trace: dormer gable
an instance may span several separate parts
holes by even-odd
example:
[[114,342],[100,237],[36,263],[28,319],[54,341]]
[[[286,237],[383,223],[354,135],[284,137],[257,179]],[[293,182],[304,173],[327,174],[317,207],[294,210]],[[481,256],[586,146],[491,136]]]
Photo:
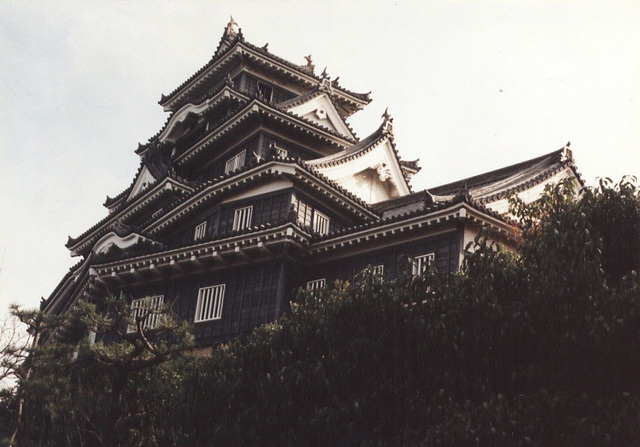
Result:
[[355,135],[340,115],[333,102],[326,92],[320,92],[316,95],[314,95],[300,103],[291,101],[296,105],[287,106],[287,111],[316,123],[342,135],[349,138],[356,139]]
[[135,181],[131,190],[127,197],[126,201],[129,201],[143,192],[147,190],[153,185],[157,182],[157,179],[152,175],[147,166],[143,166]]
[[411,190],[394,146],[391,122],[391,118],[387,115],[384,123],[377,131],[351,148],[329,156],[305,162],[316,171],[331,180],[369,204],[373,204],[382,201],[410,194]]
[[115,231],[111,231],[98,240],[93,246],[92,251],[95,255],[102,256],[108,255],[115,251],[126,251],[143,243],[150,245],[160,245],[160,244],[137,233],[131,233],[125,236],[121,236]]

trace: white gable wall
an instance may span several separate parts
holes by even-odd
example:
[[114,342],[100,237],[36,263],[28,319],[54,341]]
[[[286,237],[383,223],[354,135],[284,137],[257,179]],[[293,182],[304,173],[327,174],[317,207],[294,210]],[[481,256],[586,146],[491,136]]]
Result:
[[[546,184],[556,184],[562,180],[568,178],[575,178],[573,171],[569,168],[564,170],[557,173],[546,181],[536,185],[531,188],[518,193],[517,196],[526,203],[530,203],[538,200],[544,191]],[[503,215],[508,214],[509,202],[509,197],[503,198],[492,202],[486,203],[485,206],[491,210]],[[578,183],[576,179],[576,186]]]
[[[386,140],[368,152],[345,162],[326,167],[317,167],[318,171],[361,199],[370,204],[409,194],[410,190],[397,161],[390,142]],[[321,161],[321,159],[308,162],[313,166],[314,162]]]
[[302,104],[290,108],[288,111],[292,113],[335,131],[344,136],[351,138],[356,138],[349,128],[345,124],[330,99],[324,93],[313,98]]
[[154,184],[156,183],[156,180],[150,172],[146,166],[144,166],[141,171],[137,178],[131,191],[127,198],[127,201],[136,196],[141,192],[150,188]]

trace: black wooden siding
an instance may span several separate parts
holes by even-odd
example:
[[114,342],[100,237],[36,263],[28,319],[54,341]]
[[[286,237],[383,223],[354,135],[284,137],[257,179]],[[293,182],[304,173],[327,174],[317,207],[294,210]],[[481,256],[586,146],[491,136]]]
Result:
[[441,272],[454,272],[458,270],[459,256],[459,235],[457,231],[425,238],[401,245],[389,247],[350,257],[318,264],[310,264],[305,268],[304,280],[298,286],[306,286],[306,282],[318,279],[325,278],[329,287],[337,279],[353,281],[356,274],[368,266],[384,265],[384,276],[388,279],[392,278],[401,272],[403,268],[410,268],[408,259],[424,254],[435,253],[436,268]]
[[199,288],[225,284],[225,292],[221,319],[192,324],[196,340],[200,345],[218,341],[224,341],[249,332],[256,327],[275,320],[288,306],[289,294],[284,291],[284,263],[280,260],[260,263],[205,273],[183,278],[173,279],[122,291],[133,299],[157,295],[164,295],[164,302],[171,305],[178,317],[192,323],[194,322]]
[[276,225],[282,222],[286,219],[291,203],[291,190],[283,190],[240,201],[213,206],[194,217],[187,223],[165,237],[170,246],[178,247],[194,244],[195,228],[203,222],[207,223],[204,239],[212,239],[228,233],[232,231],[234,215],[236,209],[248,206],[253,206],[252,217],[252,226],[269,223]]
[[303,201],[314,210],[312,212],[318,211],[330,218],[329,232],[331,233],[342,230],[344,228],[355,224],[356,222],[347,220],[342,216],[337,214],[322,204],[312,198],[304,192],[296,189],[294,193],[298,199]]
[[272,89],[272,93],[271,98],[264,98],[276,104],[290,99],[298,95],[273,84],[268,81],[243,72],[238,75],[234,78],[234,85],[236,89],[249,96],[256,94],[258,87],[258,83],[268,86]]
[[[235,148],[219,157],[215,162],[205,168],[201,174],[205,180],[211,180],[217,177],[220,177],[225,174],[225,166],[227,161],[241,152],[246,150],[244,165],[247,165],[256,160],[254,153],[260,154],[260,136],[258,134],[252,138],[235,147]],[[215,152],[220,150],[217,148],[213,148],[214,153]]]
[[[279,148],[287,150],[287,157],[298,158],[305,160],[312,159],[318,157],[319,155],[266,133],[260,132],[250,139],[237,146],[228,152],[223,154],[214,162],[210,165],[206,166],[199,174],[206,180],[212,180],[225,174],[225,166],[227,161],[244,150],[246,150],[245,161],[244,166],[256,162],[256,154],[262,159],[266,159],[269,155],[270,147],[273,143]],[[219,151],[215,147],[214,152]]]

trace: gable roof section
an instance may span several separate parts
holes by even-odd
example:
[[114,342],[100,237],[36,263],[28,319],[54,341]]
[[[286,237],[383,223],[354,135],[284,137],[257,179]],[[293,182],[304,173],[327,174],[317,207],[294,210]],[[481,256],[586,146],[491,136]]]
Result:
[[[181,105],[181,101],[191,94],[197,96],[203,92],[207,85],[211,85],[219,80],[224,72],[229,71],[228,66],[233,63],[243,63],[248,60],[260,63],[303,85],[307,88],[313,88],[323,80],[304,66],[296,65],[277,56],[268,51],[266,47],[258,47],[245,41],[242,32],[229,36],[226,43],[222,46],[223,41],[210,61],[169,94],[161,96],[159,103],[167,111],[176,111]],[[352,92],[340,86],[334,80],[332,84],[336,100],[345,114],[349,115],[362,108],[371,101],[369,93],[364,94]]]
[[319,89],[315,89],[307,94],[300,96],[306,96],[305,100],[300,97],[278,104],[279,108],[284,109],[291,113],[307,119],[320,125],[339,133],[344,136],[353,140],[357,139],[356,135],[340,114],[335,104],[327,93]]
[[377,172],[380,182],[390,181],[396,189],[399,196],[403,196],[411,193],[411,188],[406,175],[403,169],[393,140],[392,125],[392,118],[385,114],[385,119],[383,123],[375,132],[348,149],[322,158],[305,161],[307,165],[328,178],[339,183],[343,179],[352,177],[356,174],[371,168]]
[[162,142],[167,140],[175,126],[184,121],[190,114],[199,115],[221,103],[222,101],[233,98],[240,104],[246,104],[249,100],[249,98],[233,89],[230,85],[224,84],[221,89],[214,94],[205,96],[199,104],[188,103],[171,115],[169,119],[165,125],[155,137]]
[[428,190],[436,200],[441,200],[455,195],[463,191],[467,191],[473,199],[482,203],[489,203],[531,188],[544,182],[554,175],[568,168],[581,186],[585,185],[576,168],[572,154],[568,147],[560,149],[533,159],[447,184],[432,188]]
[[313,255],[336,250],[344,251],[344,247],[349,247],[375,240],[380,241],[380,237],[432,227],[444,223],[461,219],[468,221],[475,221],[488,226],[494,231],[504,234],[510,233],[513,228],[513,223],[504,217],[467,197],[460,195],[450,200],[428,204],[405,212],[355,226],[345,228],[327,235],[314,236],[308,252]]
[[272,117],[278,121],[307,134],[311,135],[333,145],[344,148],[348,147],[356,142],[355,138],[345,136],[331,129],[282,109],[275,105],[255,97],[248,103],[223,119],[217,126],[212,126],[213,130],[198,142],[175,157],[175,165],[182,165],[199,154],[222,136],[228,133],[252,115],[260,115]]
[[377,219],[378,215],[363,201],[335,183],[304,165],[302,161],[290,158],[278,160],[266,159],[251,164],[233,172],[203,183],[195,188],[193,192],[171,205],[169,210],[145,226],[145,230],[148,234],[153,235],[180,220],[215,197],[222,197],[234,193],[240,193],[239,189],[261,180],[265,180],[270,177],[287,177],[301,182],[344,207],[348,211],[365,219]]
[[169,175],[152,187],[141,191],[139,195],[135,197],[130,201],[120,201],[115,205],[114,209],[111,213],[77,237],[75,238],[69,237],[65,246],[71,251],[72,255],[80,255],[90,247],[95,240],[105,234],[119,222],[121,222],[134,215],[139,211],[157,200],[164,195],[170,193],[187,194],[193,190],[193,188],[184,183],[173,175]]

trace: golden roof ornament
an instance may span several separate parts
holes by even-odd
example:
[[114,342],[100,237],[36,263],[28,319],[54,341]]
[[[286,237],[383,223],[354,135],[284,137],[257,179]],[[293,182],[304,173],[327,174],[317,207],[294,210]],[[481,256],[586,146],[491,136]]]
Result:
[[565,161],[570,160],[573,158],[571,149],[569,148],[571,144],[569,140],[563,148],[562,156],[561,157],[561,161]]
[[304,56],[304,59],[306,59],[307,63],[305,66],[301,66],[303,69],[313,74],[315,67],[312,60],[312,56],[311,54],[307,56]]
[[237,33],[236,28],[238,28],[238,24],[235,21],[232,16],[230,16],[230,20],[226,27],[226,33],[230,36],[236,36]]
[[389,113],[388,111],[388,107],[387,107],[381,117],[383,118],[382,129],[384,134],[393,134],[393,119]]

